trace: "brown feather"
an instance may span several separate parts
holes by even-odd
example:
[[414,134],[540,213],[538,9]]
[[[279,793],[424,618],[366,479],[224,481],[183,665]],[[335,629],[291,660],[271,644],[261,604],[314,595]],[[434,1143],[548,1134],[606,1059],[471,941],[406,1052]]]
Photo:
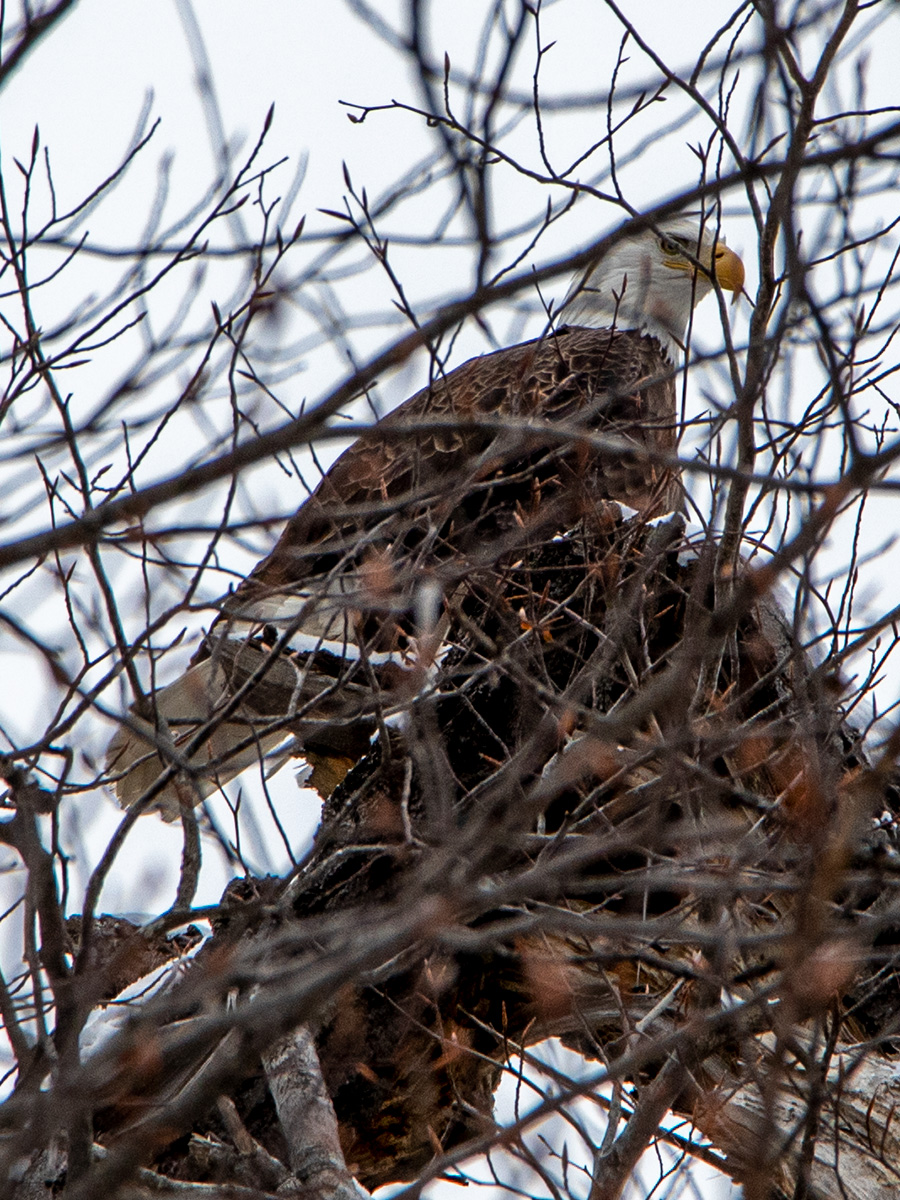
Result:
[[[635,332],[565,327],[545,337],[471,360],[414,395],[341,455],[287,525],[274,549],[226,601],[188,675],[163,691],[157,712],[178,714],[177,744],[186,745],[197,726],[181,719],[186,682],[202,667],[215,687],[195,709],[199,721],[217,713],[261,665],[271,680],[261,679],[191,762],[199,773],[193,793],[206,794],[282,736],[265,731],[274,713],[270,694],[275,674],[288,672],[296,718],[290,726],[331,787],[366,747],[375,715],[392,703],[399,708],[421,688],[447,627],[441,606],[470,574],[508,554],[518,556],[526,543],[590,520],[606,500],[622,501],[646,519],[682,506],[681,480],[667,463],[678,442],[673,369],[656,339]],[[144,736],[123,728],[110,746],[110,766],[128,772],[118,786],[121,802],[131,804],[158,773],[172,735],[157,736],[148,722]],[[280,628],[287,628],[295,647],[272,658],[269,650]],[[183,787],[168,785],[159,805],[174,816]],[[605,451],[585,440],[586,433],[616,440]],[[257,738],[230,761],[227,746]],[[572,437],[557,437],[561,422],[571,428]],[[320,769],[340,759],[340,772]]]
[[[239,606],[330,572],[342,555],[357,559],[371,554],[372,542],[366,538],[381,522],[377,545],[384,546],[443,521],[471,518],[443,550],[466,550],[499,516],[472,518],[471,492],[491,480],[509,479],[561,445],[555,437],[541,443],[537,433],[526,448],[515,431],[499,434],[478,425],[485,417],[562,421],[627,442],[639,452],[633,459],[620,450],[610,456],[568,454],[565,486],[583,492],[582,500],[619,499],[649,518],[682,506],[678,476],[660,461],[673,453],[678,442],[673,370],[654,339],[631,332],[565,327],[557,333],[471,360],[414,395],[342,454],[288,524],[274,550],[240,587],[234,598]],[[530,478],[504,493],[506,513],[530,497],[534,480]],[[418,424],[442,419],[453,423],[437,431],[417,428]],[[544,475],[559,475],[558,454]]]

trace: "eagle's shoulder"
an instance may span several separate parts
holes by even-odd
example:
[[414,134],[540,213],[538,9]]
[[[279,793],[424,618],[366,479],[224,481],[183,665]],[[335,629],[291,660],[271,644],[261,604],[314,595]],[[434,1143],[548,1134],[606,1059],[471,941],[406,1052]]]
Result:
[[518,415],[537,415],[559,387],[568,381],[585,380],[594,390],[611,385],[617,388],[637,384],[642,380],[664,376],[670,368],[664,350],[657,340],[638,331],[564,325],[524,342],[473,358],[449,372],[437,374],[429,383],[379,422],[365,439],[377,438],[382,431],[389,436],[397,427],[417,416],[471,416],[487,413]]
[[[258,566],[241,590],[262,578],[270,585],[291,577],[297,569],[297,547],[330,544],[337,536],[342,543],[366,525],[366,511],[375,522],[396,502],[404,502],[462,471],[491,443],[497,431],[482,420],[486,417],[564,420],[589,410],[603,414],[597,398],[609,393],[615,412],[608,408],[607,417],[622,421],[622,401],[627,405],[626,422],[647,415],[638,395],[646,383],[665,378],[668,361],[658,341],[636,331],[563,325],[534,339],[476,357],[435,378],[362,435],[330,466],[315,490],[289,522],[271,555]],[[651,408],[674,407],[674,390]]]

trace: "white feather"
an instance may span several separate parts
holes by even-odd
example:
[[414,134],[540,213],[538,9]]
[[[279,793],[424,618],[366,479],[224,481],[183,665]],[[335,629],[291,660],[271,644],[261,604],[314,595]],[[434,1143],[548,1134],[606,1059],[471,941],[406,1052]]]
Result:
[[[211,658],[192,667],[184,676],[156,692],[154,699],[161,723],[158,731],[148,720],[131,715],[127,725],[123,723],[111,740],[107,752],[107,769],[114,775],[122,775],[115,786],[122,807],[129,807],[138,801],[172,760],[172,754],[165,753],[168,744],[176,754],[189,743],[203,723],[212,718],[226,697],[224,672]],[[175,773],[146,811],[160,811],[166,820],[175,820],[179,817],[181,798],[189,805],[198,803],[278,744],[285,736],[284,732],[264,733],[264,719],[260,718],[261,727],[256,740],[236,755],[231,751],[255,731],[247,720],[218,722],[189,760],[191,771]],[[206,764],[222,759],[221,765],[204,774]]]
[[568,293],[561,313],[567,323],[638,331],[656,337],[673,363],[677,361],[693,306],[713,289],[709,276],[691,268],[690,259],[677,252],[681,243],[691,256],[708,266],[716,243],[713,229],[705,227],[701,236],[700,225],[686,218],[661,223],[659,235],[651,228],[622,241],[579,277]]

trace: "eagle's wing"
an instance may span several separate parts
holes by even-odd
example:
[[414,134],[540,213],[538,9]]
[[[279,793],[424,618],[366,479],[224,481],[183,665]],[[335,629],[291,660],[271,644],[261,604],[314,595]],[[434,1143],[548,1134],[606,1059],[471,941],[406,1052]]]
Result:
[[[456,515],[452,544],[457,552],[480,540],[487,526],[531,498],[533,478],[498,500],[498,481],[520,474],[524,460],[555,454],[557,463],[569,447],[555,438],[541,439],[540,421],[566,422],[569,430],[597,431],[618,441],[617,451],[581,464],[580,471],[595,498],[620,500],[648,517],[680,506],[680,488],[670,469],[658,461],[677,446],[673,372],[653,339],[625,332],[567,327],[559,333],[474,359],[417,393],[362,437],[337,460],[308,501],[288,523],[272,554],[261,562],[236,593],[229,611],[270,621],[277,615],[280,599],[352,561],[357,564],[372,556],[374,546],[400,539],[408,553],[412,538]],[[460,528],[459,504],[479,490],[489,497],[468,505],[469,523]],[[623,451],[627,444],[648,454],[633,458]],[[500,430],[491,418],[499,418],[507,428]]]
[[[443,600],[469,573],[532,540],[572,526],[604,500],[620,500],[648,518],[681,506],[680,481],[664,460],[677,445],[675,390],[671,367],[655,339],[631,332],[567,327],[545,337],[471,360],[413,396],[342,454],[288,524],[273,551],[226,601],[189,673],[156,695],[157,727],[134,719],[112,739],[109,759],[123,804],[133,803],[159,774],[167,745],[184,749],[198,774],[189,784],[167,784],[161,807],[175,813],[179,786],[194,801],[242,769],[283,738],[287,728],[299,733],[308,754],[334,754],[350,763],[368,744],[372,713],[392,695],[398,704],[421,684],[424,657],[433,662]],[[211,723],[201,745],[192,747],[201,721]],[[583,438],[597,432],[607,441],[605,451]],[[289,713],[282,711],[286,683],[294,702]],[[247,694],[235,705],[235,691],[242,686]]]

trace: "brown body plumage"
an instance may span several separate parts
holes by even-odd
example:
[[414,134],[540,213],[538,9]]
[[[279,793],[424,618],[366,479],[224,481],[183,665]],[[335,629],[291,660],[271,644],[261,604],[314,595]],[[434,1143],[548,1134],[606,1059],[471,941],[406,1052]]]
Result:
[[[415,539],[428,540],[434,561],[481,544],[483,536],[527,515],[538,518],[540,504],[552,497],[573,512],[599,498],[619,500],[649,517],[681,506],[678,476],[666,462],[678,443],[673,369],[655,339],[632,332],[565,327],[547,336],[470,361],[411,397],[342,455],[286,527],[274,551],[239,588],[231,610],[264,617],[268,601],[298,586],[304,590],[310,579],[372,558],[375,550],[413,552]],[[601,434],[607,446],[579,442],[579,432]],[[542,437],[541,424],[554,422],[548,437]]]
[[[415,695],[438,656],[449,599],[472,571],[519,553],[527,543],[590,521],[606,501],[620,501],[647,519],[682,506],[681,483],[671,461],[678,437],[672,328],[711,284],[676,256],[680,293],[653,281],[658,255],[649,257],[645,237],[636,244],[650,264],[642,276],[647,329],[563,327],[535,340],[471,360],[414,395],[342,454],[288,524],[273,551],[226,601],[187,674],[155,695],[155,713],[133,718],[110,743],[109,767],[124,774],[117,787],[121,801],[132,804],[152,784],[174,751],[191,770],[167,784],[156,805],[174,815],[180,800],[193,803],[292,732],[327,789],[367,746],[374,715],[390,717]],[[592,275],[573,299],[581,314],[606,302]],[[663,254],[673,255],[671,240],[663,240]],[[626,265],[637,279],[633,253]],[[285,688],[293,701],[284,712]]]

